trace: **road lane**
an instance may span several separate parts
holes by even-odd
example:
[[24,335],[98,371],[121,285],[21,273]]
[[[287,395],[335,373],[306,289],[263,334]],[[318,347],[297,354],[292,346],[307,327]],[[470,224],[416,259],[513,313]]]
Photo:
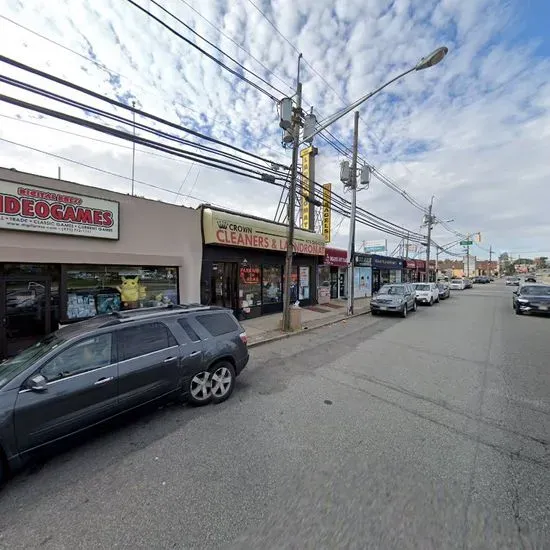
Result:
[[252,350],[253,361],[243,374],[230,402],[204,409],[169,406],[124,424],[50,459],[44,466],[17,476],[0,495],[0,548],[264,548],[520,548],[550,540],[550,488],[548,442],[550,431],[550,381],[546,364],[550,319],[515,316],[511,308],[511,290],[498,283],[454,293],[451,299],[403,319],[365,316]]

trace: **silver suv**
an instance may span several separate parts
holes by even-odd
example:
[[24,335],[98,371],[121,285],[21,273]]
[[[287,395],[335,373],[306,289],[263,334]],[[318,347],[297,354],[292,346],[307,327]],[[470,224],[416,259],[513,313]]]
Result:
[[377,294],[372,297],[371,304],[371,311],[372,315],[376,315],[382,312],[386,313],[399,313],[404,319],[410,310],[416,311],[417,307],[416,298],[416,293],[413,285],[409,283],[393,283],[387,284],[381,287]]

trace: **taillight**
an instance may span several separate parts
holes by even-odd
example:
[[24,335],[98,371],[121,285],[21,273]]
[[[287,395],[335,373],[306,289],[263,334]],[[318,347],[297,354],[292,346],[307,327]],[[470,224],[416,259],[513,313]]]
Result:
[[248,341],[246,332],[243,332],[239,334],[240,338],[243,343],[243,344],[247,345],[247,343]]

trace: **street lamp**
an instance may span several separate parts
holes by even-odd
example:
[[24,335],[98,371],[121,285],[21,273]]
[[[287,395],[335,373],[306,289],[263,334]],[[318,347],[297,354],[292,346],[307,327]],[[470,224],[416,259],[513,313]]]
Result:
[[[415,71],[419,71],[433,66],[442,61],[448,52],[448,48],[443,46],[438,48],[425,57],[421,58],[415,66],[396,76],[375,90],[360,98],[349,106],[329,117],[317,124],[306,124],[300,141],[300,131],[302,124],[301,102],[302,96],[302,84],[300,80],[300,60],[303,55],[299,54],[296,98],[297,107],[293,110],[290,106],[293,101],[289,98],[284,98],[281,103],[281,118],[280,125],[286,132],[288,142],[292,141],[293,145],[289,193],[288,216],[289,222],[283,293],[283,331],[290,331],[290,286],[292,267],[292,258],[294,246],[294,234],[295,214],[294,210],[298,164],[298,154],[300,145],[306,142],[311,142],[313,137],[337,121],[348,113],[356,109],[366,101],[394,82]],[[351,250],[348,267],[348,314],[353,313],[353,261],[357,183],[357,175],[356,171],[352,174],[353,182],[350,221],[349,250]],[[357,139],[354,138],[354,157],[357,158]]]

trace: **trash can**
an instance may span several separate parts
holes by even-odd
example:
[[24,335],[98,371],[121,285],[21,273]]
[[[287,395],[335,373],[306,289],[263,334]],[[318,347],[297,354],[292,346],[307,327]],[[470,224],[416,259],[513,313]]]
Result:
[[291,307],[290,312],[290,324],[291,330],[295,331],[301,329],[301,308],[297,307]]

